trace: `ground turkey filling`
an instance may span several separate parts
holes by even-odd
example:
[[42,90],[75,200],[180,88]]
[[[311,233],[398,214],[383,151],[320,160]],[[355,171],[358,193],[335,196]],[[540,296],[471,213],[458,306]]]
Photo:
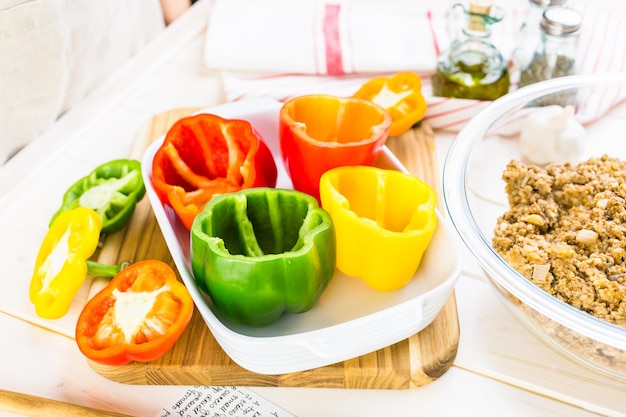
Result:
[[565,164],[552,164],[545,167],[527,166],[517,161],[511,161],[503,173],[510,209],[499,218],[494,232],[493,247],[510,265],[535,284],[557,298],[594,316],[620,326],[626,327],[626,215],[626,162],[606,156],[592,158],[577,165]]

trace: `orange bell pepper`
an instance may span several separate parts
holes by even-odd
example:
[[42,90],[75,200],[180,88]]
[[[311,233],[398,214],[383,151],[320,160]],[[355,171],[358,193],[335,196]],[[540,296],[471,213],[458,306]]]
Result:
[[194,304],[190,294],[184,285],[178,281],[175,273],[170,266],[160,261],[141,261],[128,266],[115,276],[107,286],[87,302],[78,319],[76,329],[76,342],[81,352],[89,359],[105,365],[124,365],[134,360],[144,362],[155,360],[170,350],[187,326],[192,316]]
[[294,98],[284,103],[280,111],[279,122],[279,134],[282,157],[295,189],[313,196],[319,199],[319,179],[324,172],[332,168],[345,165],[374,165],[388,136],[391,119],[389,115],[384,109],[370,101],[356,98],[347,98],[328,95],[307,95]]
[[403,134],[424,117],[427,109],[427,103],[421,91],[421,78],[413,72],[400,72],[391,77],[382,77],[374,78],[363,84],[353,97],[370,100],[388,111],[392,119],[392,123],[389,133],[390,136],[397,136]]
[[380,291],[388,291],[401,288],[411,280],[419,266],[422,256],[429,244],[437,225],[435,191],[417,177],[397,171],[364,166],[348,166],[332,169],[323,174],[320,181],[322,207],[330,213],[336,230],[337,256],[336,263],[339,270],[347,275],[360,278],[369,286]]

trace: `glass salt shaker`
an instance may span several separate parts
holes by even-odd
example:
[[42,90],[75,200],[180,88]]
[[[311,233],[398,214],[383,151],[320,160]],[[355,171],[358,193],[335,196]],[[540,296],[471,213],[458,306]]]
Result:
[[537,46],[541,42],[540,25],[544,11],[550,7],[565,6],[568,0],[529,0],[528,9],[523,23],[520,28],[516,44],[518,45],[513,52],[512,57],[513,71],[518,73],[522,68],[526,68],[532,58]]
[[520,87],[548,79],[576,74],[576,45],[582,22],[582,15],[573,9],[564,7],[549,7],[543,14],[540,26],[541,30],[541,41],[535,52],[531,61],[522,71],[520,79]]

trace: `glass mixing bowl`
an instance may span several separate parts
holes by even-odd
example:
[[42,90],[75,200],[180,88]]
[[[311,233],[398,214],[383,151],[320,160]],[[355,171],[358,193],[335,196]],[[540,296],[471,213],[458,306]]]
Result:
[[[456,137],[446,156],[442,181],[446,209],[456,230],[495,287],[500,298],[514,316],[546,343],[568,357],[607,375],[626,381],[626,328],[595,317],[560,300],[538,287],[508,264],[491,245],[498,218],[510,208],[502,175],[508,162],[513,159],[528,164],[528,153],[522,152],[520,137],[523,121],[541,106],[562,101],[574,104],[576,120],[585,128],[586,138],[581,152],[573,163],[604,154],[626,160],[626,134],[624,128],[626,117],[626,74],[582,75],[558,78],[521,88],[493,102],[469,121]],[[549,153],[549,141],[545,140],[545,154]],[[538,134],[548,134],[548,128]]]

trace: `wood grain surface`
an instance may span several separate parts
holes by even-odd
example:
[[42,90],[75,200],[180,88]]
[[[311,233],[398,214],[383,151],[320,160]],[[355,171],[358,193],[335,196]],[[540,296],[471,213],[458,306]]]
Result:
[[[216,385],[388,389],[408,389],[426,385],[444,374],[452,364],[456,356],[460,332],[455,297],[453,292],[440,313],[432,323],[420,332],[396,344],[362,356],[332,365],[290,374],[268,375],[253,373],[237,365],[221,348],[196,310],[191,323],[171,350],[161,358],[149,363],[136,362],[120,367],[113,367],[90,363],[93,369],[106,378],[126,384]],[[117,262],[123,260],[159,259],[168,263],[176,270],[147,198],[144,198],[138,205],[129,225],[122,231],[108,237],[99,255],[101,262]],[[424,123],[401,136],[390,138],[387,144],[411,172],[439,190],[438,169],[436,161],[434,136],[431,128]],[[138,133],[131,156],[139,160],[148,145],[167,131],[176,120],[192,113],[195,109],[184,108],[172,110],[155,116]],[[103,284],[95,283],[93,292]],[[142,235],[142,239],[130,238]]]
[[0,410],[14,415],[38,417],[56,417],[60,416],[67,417],[131,417],[129,415],[87,407],[32,395],[4,390],[0,390]]

